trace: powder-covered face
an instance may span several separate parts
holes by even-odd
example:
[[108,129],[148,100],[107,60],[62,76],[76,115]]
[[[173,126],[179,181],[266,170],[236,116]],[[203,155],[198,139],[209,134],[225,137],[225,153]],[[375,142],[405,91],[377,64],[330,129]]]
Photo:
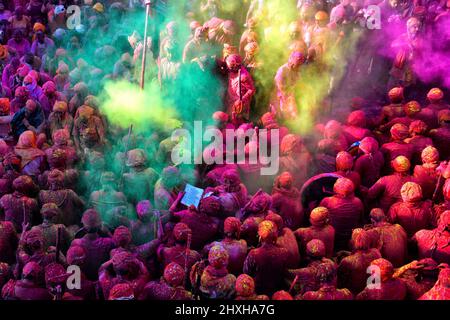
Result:
[[389,0],[389,5],[390,3],[391,8],[397,8],[399,4],[399,0]]
[[292,69],[296,69],[300,67],[303,63],[304,61],[304,57],[300,54],[292,54],[289,58],[288,62],[288,66]]
[[36,34],[36,37],[41,44],[44,41],[45,37],[44,33],[40,31],[39,30]]
[[233,59],[228,59],[227,61],[227,65],[228,69],[232,72],[236,72],[238,71],[240,67],[240,63],[237,61]]
[[14,41],[17,42],[17,43],[22,41],[22,34],[20,32],[16,32],[13,36]]
[[202,27],[198,27],[195,31],[194,37],[199,40],[205,40],[206,38],[207,33]]
[[415,19],[414,19],[408,23],[407,28],[408,35],[410,39],[416,38],[416,37],[419,32],[421,28],[421,24],[419,20]]
[[25,108],[26,108],[25,112],[26,116],[28,116],[32,114],[36,109],[37,107],[35,103],[31,102],[29,102],[27,101]]

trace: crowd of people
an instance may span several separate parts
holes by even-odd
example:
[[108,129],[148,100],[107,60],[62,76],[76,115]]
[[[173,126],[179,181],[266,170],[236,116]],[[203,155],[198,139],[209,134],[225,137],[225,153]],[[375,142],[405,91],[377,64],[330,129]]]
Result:
[[[289,33],[288,60],[272,76],[271,90],[256,76],[267,61],[259,58],[264,36],[258,24],[265,12],[265,1],[242,1],[235,16],[224,10],[226,0],[183,1],[183,20],[191,32],[182,40],[180,21],[165,21],[161,17],[175,1],[152,1],[152,19],[164,22],[163,27],[150,27],[150,39],[143,39],[139,31],[106,40],[101,35],[118,31],[127,17],[146,10],[144,1],[71,1],[13,0],[0,2],[0,137],[0,300],[184,300],[207,299],[250,300],[450,300],[450,110],[445,83],[427,83],[416,68],[425,37],[450,18],[450,1],[428,0],[351,1],[293,1],[298,13],[285,32]],[[201,72],[213,72],[223,87],[223,109],[208,115],[218,130],[268,129],[270,149],[279,148],[279,172],[273,176],[260,176],[265,161],[189,166],[172,162],[171,153],[174,147],[170,130],[156,128],[149,135],[119,127],[101,111],[102,83],[124,80],[138,86],[145,40],[149,43],[145,79],[157,81],[164,95],[171,96],[187,65]],[[303,115],[298,108],[297,82],[307,73],[327,73],[325,57],[337,47],[343,47],[355,28],[364,29],[361,19],[368,19],[367,6],[376,4],[381,9],[383,21],[406,30],[392,43],[393,54],[386,78],[367,81],[384,81],[385,91],[373,101],[373,95],[349,97],[348,104],[313,110],[314,127],[302,135],[288,125]],[[184,205],[185,187],[189,183],[205,190],[199,205]],[[81,23],[70,29],[68,6],[75,4],[81,8]],[[196,102],[205,111],[209,100],[207,84]],[[251,139],[245,146],[246,156],[259,145]],[[436,50],[448,50],[441,40]],[[204,149],[211,154],[220,150]],[[192,83],[191,92],[199,89]]]

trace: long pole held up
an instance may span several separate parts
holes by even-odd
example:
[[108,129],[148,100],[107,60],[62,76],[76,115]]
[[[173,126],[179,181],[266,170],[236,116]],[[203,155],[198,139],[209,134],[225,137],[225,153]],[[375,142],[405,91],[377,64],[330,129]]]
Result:
[[144,88],[145,78],[146,54],[147,56],[147,42],[148,24],[148,20],[150,13],[150,8],[151,0],[147,0],[145,1],[146,9],[145,26],[144,35],[144,41],[142,59],[141,69],[140,82],[140,87],[143,91]]

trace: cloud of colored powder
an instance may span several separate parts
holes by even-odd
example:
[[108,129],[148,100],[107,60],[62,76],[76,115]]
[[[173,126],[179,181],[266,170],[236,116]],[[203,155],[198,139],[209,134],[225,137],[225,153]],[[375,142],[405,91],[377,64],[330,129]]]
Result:
[[131,124],[137,132],[147,131],[151,127],[164,128],[169,122],[174,126],[181,126],[181,122],[177,118],[177,113],[175,109],[165,101],[161,98],[160,90],[156,82],[148,83],[144,91],[134,84],[129,83],[125,81],[118,81],[116,82],[107,82],[104,88],[104,92],[101,97],[102,102],[100,107],[101,111],[108,119],[112,123],[122,128],[128,128]]

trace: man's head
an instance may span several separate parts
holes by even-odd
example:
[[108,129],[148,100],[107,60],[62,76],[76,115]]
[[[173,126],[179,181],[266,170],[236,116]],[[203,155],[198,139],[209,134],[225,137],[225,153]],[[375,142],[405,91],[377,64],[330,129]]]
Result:
[[34,113],[36,111],[37,107],[37,106],[36,102],[30,99],[28,100],[27,101],[25,107],[25,117],[27,117]]
[[413,116],[421,111],[421,106],[419,102],[413,100],[408,102],[404,105],[404,110],[407,116],[409,116],[409,117]]
[[220,26],[221,31],[225,34],[231,36],[235,35],[236,33],[236,29],[237,27],[234,21],[232,20],[224,20]]
[[307,256],[311,259],[319,259],[323,258],[326,254],[326,249],[325,245],[323,241],[318,239],[314,239],[309,241],[306,245],[306,252]]
[[10,99],[8,98],[0,98],[0,116],[6,116],[10,114]]
[[315,15],[316,26],[317,25],[321,27],[325,27],[328,24],[329,20],[329,18],[328,13],[327,13],[324,11],[318,11]]
[[224,222],[224,234],[231,237],[238,238],[241,226],[241,223],[239,219],[235,217],[227,217]]
[[242,60],[240,56],[236,54],[230,54],[226,59],[227,68],[232,72],[238,72],[240,69],[242,65]]
[[130,231],[127,227],[123,226],[119,226],[119,227],[115,229],[113,235],[113,239],[115,243],[118,247],[126,247],[130,244],[132,240],[132,236]]
[[309,220],[310,222],[313,227],[319,227],[323,226],[327,224],[329,220],[328,215],[329,217],[329,212],[327,208],[325,207],[316,207],[311,211]]
[[450,110],[445,109],[440,111],[439,110],[438,117],[438,121],[440,125],[440,126],[444,127],[447,126],[447,128],[450,124]]
[[324,128],[323,134],[326,139],[339,139],[340,135],[341,136],[343,128],[342,129],[342,125],[340,122],[333,119],[327,122]]
[[302,140],[300,136],[293,134],[289,134],[285,136],[284,136],[281,142],[280,149],[281,155],[285,156],[292,155],[301,151],[303,146]]
[[353,157],[349,152],[345,151],[342,151],[338,153],[336,157],[336,170],[339,171],[348,171],[352,169],[353,165]]
[[133,300],[135,299],[134,292],[132,285],[129,283],[118,283],[111,288],[109,295],[108,300],[117,300],[121,301],[128,300]]
[[17,19],[20,20],[21,20],[24,12],[24,10],[22,6],[17,6],[15,9],[14,13]]
[[436,103],[440,102],[444,98],[444,94],[442,90],[439,88],[433,88],[428,92],[427,96],[428,100],[432,103]]
[[194,35],[197,29],[197,28],[201,28],[203,26],[199,23],[201,22],[196,21],[192,21],[191,23],[190,21],[189,27],[192,34]]
[[296,70],[306,61],[306,58],[304,54],[298,51],[294,51],[290,56],[288,62],[289,69]]
[[42,250],[44,245],[44,236],[42,230],[37,228],[34,228],[29,231],[25,231],[25,236],[23,237],[23,241],[27,250],[29,254],[33,254],[34,253]]
[[79,38],[76,36],[74,36],[70,38],[69,48],[73,50],[74,49],[78,49],[82,46],[81,45]]
[[382,222],[386,220],[386,216],[384,212],[381,208],[373,208],[370,212],[370,218],[372,223],[376,224]]
[[23,80],[23,86],[27,87],[31,92],[36,86],[36,83],[34,78],[32,76],[28,75],[26,75]]
[[18,29],[13,32],[13,38],[16,43],[20,43],[22,41],[23,37],[22,31]]
[[300,10],[300,19],[303,21],[309,21],[313,19],[314,17],[314,6],[307,2],[305,3],[304,3]]
[[409,129],[406,125],[399,123],[397,123],[393,125],[390,130],[391,136],[394,141],[402,141],[408,137],[409,135]]
[[291,189],[293,185],[294,179],[291,173],[286,171],[287,172],[283,172],[276,180],[277,187],[284,189],[289,190]]
[[264,192],[261,192],[261,193],[254,197],[250,204],[248,208],[249,211],[255,214],[267,212],[270,208],[272,203],[272,197],[268,194]]
[[59,284],[60,286],[65,285],[65,284],[69,275],[66,271],[66,270],[61,264],[57,263],[51,263],[44,267],[45,283],[48,289],[56,288]]
[[272,295],[272,300],[277,301],[275,300],[282,301],[289,301],[294,300],[294,299],[290,293],[284,290],[280,290],[276,292]]
[[29,148],[36,148],[36,136],[34,132],[30,130],[28,130],[24,132],[19,136],[19,140],[17,144],[17,147],[24,148],[24,149]]
[[404,156],[399,156],[392,160],[391,162],[391,166],[394,170],[395,172],[405,174],[410,171],[410,163],[409,159]]
[[219,198],[214,196],[210,196],[202,199],[201,200],[199,204],[198,211],[203,214],[210,216],[220,216],[223,210],[222,204]]
[[172,38],[173,37],[177,36],[178,32],[178,24],[174,21],[170,21],[166,26],[167,35]]
[[276,225],[278,231],[281,232],[284,226],[284,222],[282,217],[278,214],[272,212],[268,212],[270,213],[265,217],[266,220],[271,221]]
[[385,282],[391,279],[394,272],[394,268],[391,262],[385,259],[381,258],[380,258],[371,262],[371,266],[378,268],[380,271],[380,275],[382,283],[383,282]]
[[400,4],[400,0],[389,0],[389,4],[391,8],[396,9]]
[[353,230],[351,240],[353,245],[353,249],[356,250],[368,250],[372,244],[372,240],[368,232],[363,229],[359,228]]
[[116,185],[116,180],[115,176],[113,172],[107,171],[108,172],[103,172],[100,179],[101,184],[103,189],[108,190],[112,190]]
[[162,173],[161,174],[161,181],[164,187],[168,189],[172,189],[181,184],[182,180],[182,178],[180,172],[177,168],[173,166],[169,166],[169,167],[164,168]]
[[56,101],[53,107],[53,111],[57,116],[61,117],[68,111],[68,107],[66,102],[64,101]]
[[450,201],[450,179],[447,179],[445,183],[444,182],[443,190],[443,194],[446,201]]
[[366,127],[366,117],[364,112],[360,110],[356,110],[351,113],[350,114],[347,119],[347,121],[348,125],[358,127],[362,127],[362,128]]
[[194,38],[201,41],[205,41],[207,39],[208,35],[209,29],[205,27],[199,27],[195,29]]
[[25,102],[28,98],[29,96],[29,92],[27,88],[23,86],[20,86],[16,88],[15,93],[15,98],[16,98],[21,101]]
[[45,35],[43,31],[37,31],[36,34],[36,39],[41,43],[43,43],[45,39]]
[[98,213],[95,209],[89,209],[84,212],[84,213],[82,217],[82,223],[87,233],[97,233],[101,227],[102,223],[100,216]]
[[51,190],[58,190],[63,188],[64,186],[64,173],[61,171],[57,169],[52,169],[48,175],[48,183]]
[[447,268],[442,269],[439,274],[438,281],[440,286],[446,288],[448,291],[450,288],[450,268],[447,267]]
[[136,210],[138,218],[143,221],[148,221],[152,215],[153,211],[152,210],[153,208],[151,202],[148,200],[143,200],[139,202],[138,202],[136,206]]
[[337,277],[337,272],[338,272],[336,264],[330,260],[325,263],[320,264],[318,267],[316,272],[318,280],[319,280],[320,284],[325,285],[325,284],[330,285],[336,285]]
[[446,211],[442,213],[438,220],[438,228],[442,231],[446,230],[449,231],[450,231],[450,210],[446,210]]
[[398,104],[402,102],[404,98],[404,91],[403,87],[394,87],[388,92],[388,96],[391,103],[396,104]]
[[237,277],[235,286],[237,295],[241,297],[248,297],[252,296],[255,292],[255,284],[254,279],[250,276],[246,274],[242,274]]
[[13,69],[13,70],[17,70],[17,69],[20,65],[20,59],[16,57],[14,57],[13,59],[12,57],[10,64]]
[[126,165],[129,167],[140,167],[145,165],[147,160],[147,158],[144,150],[142,149],[133,149],[128,152],[128,156],[127,158]]
[[70,138],[70,134],[67,129],[59,129],[55,131],[52,136],[52,139],[55,145],[59,146],[63,146],[67,145]]
[[52,221],[53,220],[57,217],[61,215],[61,211],[58,206],[54,203],[47,203],[43,205],[40,211],[41,214],[44,220],[48,221]]
[[431,146],[428,146],[422,151],[421,156],[421,157],[423,164],[437,164],[439,160],[440,154],[439,156],[439,152],[435,147]]
[[29,262],[23,267],[22,276],[24,279],[32,281],[36,283],[40,283],[43,279],[43,271],[42,267],[36,262],[33,261]]
[[416,120],[412,122],[411,123],[409,127],[409,131],[412,136],[423,135],[425,135],[428,129],[426,123],[421,120]]
[[291,39],[297,39],[301,33],[301,24],[297,21],[293,22],[289,25],[289,35]]
[[234,187],[240,184],[241,182],[239,175],[237,171],[230,169],[232,170],[228,170],[223,173],[221,179],[222,177],[223,184],[227,187]]
[[113,255],[112,259],[112,263],[114,271],[115,271],[116,275],[123,279],[124,278],[133,277],[139,269],[138,265],[138,261],[134,255],[127,251],[122,251]]
[[10,267],[7,263],[3,262],[0,262],[0,286],[3,286],[9,280],[11,276]]
[[32,192],[37,189],[37,187],[31,177],[26,175],[22,175],[13,180],[13,189],[19,193],[25,195],[31,195]]
[[56,93],[56,86],[54,82],[52,81],[48,81],[44,83],[42,87],[43,92],[47,95],[51,95]]
[[415,39],[419,33],[422,26],[422,24],[419,19],[415,18],[417,17],[412,17],[407,20],[407,33],[409,38],[411,39]]
[[422,189],[420,185],[416,183],[412,182],[407,182],[402,186],[401,191],[401,195],[403,202],[411,203],[420,201],[423,197],[422,193]]
[[87,85],[83,82],[79,82],[75,84],[73,88],[74,92],[82,99],[84,100],[87,96],[89,93],[89,89]]
[[180,244],[185,244],[192,233],[191,228],[190,230],[189,226],[184,223],[177,223],[174,227],[173,232],[173,236],[176,242]]
[[182,267],[178,264],[174,262],[173,262],[169,264],[164,268],[163,278],[170,286],[175,287],[182,286],[184,281],[185,273]]
[[354,188],[355,190],[354,184],[350,179],[346,178],[339,178],[335,183],[333,189],[334,193],[335,191],[336,196],[344,198],[351,196],[354,194]]
[[257,42],[249,42],[244,48],[245,56],[247,60],[249,60],[251,59],[258,53],[259,49]]
[[229,255],[226,249],[224,248],[220,245],[214,245],[210,250],[208,254],[208,260],[209,264],[215,268],[219,269],[222,268],[227,267],[228,263]]
[[272,221],[264,220],[258,226],[258,234],[262,243],[275,243],[277,238],[278,231],[276,225]]
[[71,265],[83,266],[86,261],[86,252],[84,248],[80,246],[72,246],[68,249],[67,254],[67,262],[70,266]]

